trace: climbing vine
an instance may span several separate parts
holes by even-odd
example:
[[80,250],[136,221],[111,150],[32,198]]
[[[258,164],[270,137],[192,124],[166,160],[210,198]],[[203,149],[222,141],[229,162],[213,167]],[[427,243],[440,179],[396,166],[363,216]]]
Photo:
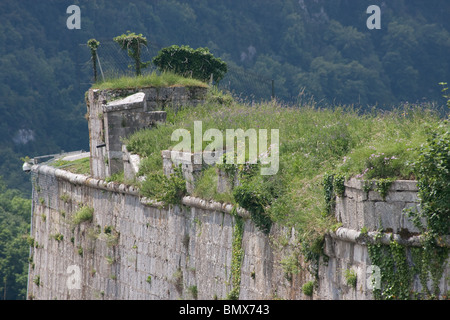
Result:
[[[436,128],[431,130],[427,143],[421,148],[418,160],[413,164],[418,177],[419,196],[421,211],[416,211],[410,210],[408,213],[417,227],[421,230],[424,237],[423,244],[423,248],[421,258],[424,265],[423,278],[423,283],[425,283],[425,275],[430,274],[432,282],[432,290],[430,293],[432,297],[438,297],[440,293],[439,290],[439,282],[445,269],[445,263],[448,257],[449,249],[443,242],[443,238],[450,233],[450,133],[448,120],[444,122]],[[425,225],[421,223],[424,221]]]
[[340,174],[334,174],[326,173],[323,179],[322,184],[324,192],[324,197],[326,208],[326,214],[333,214],[335,208],[336,202],[336,196],[342,197],[345,192],[345,176]]
[[[236,164],[222,164],[218,167],[225,172],[233,189],[233,196],[236,202],[250,213],[252,220],[259,230],[267,234],[269,233],[272,225],[272,219],[266,211],[272,203],[281,193],[281,189],[279,181],[274,177],[263,176],[259,174],[261,164],[259,161],[255,164],[247,163],[238,165]],[[239,179],[239,185],[235,187],[234,181],[237,176]]]
[[227,299],[232,300],[238,300],[240,292],[241,274],[241,267],[244,254],[242,246],[242,240],[244,228],[244,223],[243,218],[238,215],[237,212],[236,207],[234,207],[231,213],[235,220],[235,225],[233,230],[232,249],[231,273],[233,289],[228,293]]
[[386,199],[386,197],[392,184],[394,180],[395,179],[389,178],[381,178],[375,182],[375,190],[379,193],[383,200],[384,202]]

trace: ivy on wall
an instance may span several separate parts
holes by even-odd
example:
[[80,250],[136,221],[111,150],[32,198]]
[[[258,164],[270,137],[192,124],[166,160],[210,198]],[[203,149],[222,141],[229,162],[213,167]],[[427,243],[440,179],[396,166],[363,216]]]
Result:
[[[406,248],[393,240],[388,247],[378,242],[368,245],[369,256],[373,264],[380,267],[381,275],[381,288],[374,290],[375,299],[400,299],[423,298],[436,299],[447,293],[440,292],[439,283],[444,273],[449,253],[449,249],[442,240],[450,233],[450,134],[448,120],[438,127],[430,129],[430,136],[425,145],[421,147],[420,154],[414,165],[418,181],[420,206],[421,210],[417,211],[409,209],[405,211],[422,234],[422,242],[421,247],[413,248]],[[422,292],[413,292],[413,280],[417,275],[422,286]],[[407,254],[409,249],[411,260],[408,264]],[[431,288],[428,287],[431,279]]]
[[233,230],[232,241],[232,250],[231,273],[233,289],[227,294],[227,299],[232,300],[238,300],[240,292],[241,274],[241,269],[242,261],[244,256],[244,252],[242,246],[242,242],[244,227],[244,219],[237,214],[236,205],[231,213],[235,220],[235,225]]

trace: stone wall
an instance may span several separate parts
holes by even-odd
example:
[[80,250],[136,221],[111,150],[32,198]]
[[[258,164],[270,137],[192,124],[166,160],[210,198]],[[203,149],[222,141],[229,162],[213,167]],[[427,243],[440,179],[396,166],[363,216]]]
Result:
[[[44,165],[37,165],[32,168],[34,176],[32,234],[37,246],[32,249],[32,267],[29,276],[28,297],[34,299],[192,299],[194,285],[198,291],[198,299],[224,299],[232,288],[231,270],[232,238],[235,219],[230,213],[232,207],[188,197],[183,198],[183,206],[165,208],[139,197],[138,191],[130,187],[71,173]],[[244,257],[241,270],[241,299],[270,299],[276,297],[301,299],[303,295],[299,289],[300,280],[310,277],[308,272],[297,275],[293,281],[286,280],[283,269],[279,262],[285,255],[273,241],[279,236],[284,237],[291,232],[275,227],[269,237],[259,232],[243,210],[238,212],[245,218],[243,241]],[[93,208],[93,221],[73,225],[72,219],[83,205]],[[76,276],[71,268],[80,268],[80,289],[72,288],[67,284]],[[104,232],[110,229],[110,234]]]
[[408,218],[403,209],[408,209],[419,210],[417,194],[418,190],[417,181],[395,181],[390,185],[389,192],[384,200],[380,194],[376,189],[375,182],[370,182],[366,186],[362,180],[353,179],[345,183],[345,197],[337,197],[336,206],[336,217],[338,221],[342,223],[343,227],[355,230],[360,230],[364,227],[369,231],[374,231],[382,229],[387,229],[396,233],[418,233],[419,231]]
[[[35,299],[223,299],[232,289],[231,265],[233,232],[237,220],[231,213],[231,206],[189,197],[183,198],[183,205],[164,207],[159,203],[140,198],[138,190],[129,186],[71,173],[42,164],[33,166],[33,202],[32,235],[36,243],[31,253],[31,265],[28,283],[28,297]],[[314,279],[301,257],[297,257],[301,268],[289,275],[283,262],[295,253],[295,231],[275,224],[268,236],[260,232],[243,209],[237,212],[245,220],[242,247],[244,254],[241,269],[240,299],[373,299],[373,292],[369,284],[371,262],[366,245],[377,236],[376,224],[366,234],[357,229],[368,222],[352,225],[350,216],[355,214],[349,207],[364,207],[364,201],[374,201],[376,219],[371,218],[366,221],[382,220],[384,229],[391,227],[393,232],[382,233],[381,242],[388,244],[393,239],[409,248],[420,245],[420,235],[396,233],[396,226],[388,223],[399,223],[400,211],[379,210],[379,200],[374,193],[363,200],[362,189],[354,182],[348,182],[345,196],[337,201],[337,216],[344,225],[325,237],[324,254],[318,268],[318,280],[312,297],[306,296],[301,289],[303,284]],[[409,196],[400,197],[414,182],[398,182],[401,186],[393,186],[393,192],[386,199],[393,208],[402,208],[410,205]],[[93,209],[93,220],[74,224],[73,218],[84,205]],[[447,293],[450,273],[448,264],[440,283],[441,292]],[[357,275],[357,287],[352,287],[346,281],[345,270],[353,270]],[[414,279],[414,288],[420,290],[420,279]]]

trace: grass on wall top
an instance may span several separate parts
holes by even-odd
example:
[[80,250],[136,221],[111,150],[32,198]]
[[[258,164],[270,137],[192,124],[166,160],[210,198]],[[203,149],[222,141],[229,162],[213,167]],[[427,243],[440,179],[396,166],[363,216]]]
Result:
[[91,88],[100,90],[111,89],[128,89],[133,88],[156,87],[171,87],[175,86],[194,87],[207,87],[207,84],[198,80],[191,78],[186,78],[169,72],[161,73],[161,74],[154,72],[149,74],[138,76],[114,76],[106,78],[104,81],[100,80],[93,84]]

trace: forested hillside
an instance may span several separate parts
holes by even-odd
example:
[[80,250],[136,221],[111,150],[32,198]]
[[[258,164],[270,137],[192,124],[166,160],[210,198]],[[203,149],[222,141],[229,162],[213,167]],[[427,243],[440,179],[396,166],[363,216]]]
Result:
[[[149,42],[146,58],[151,59],[161,48],[172,45],[188,45],[193,48],[208,47],[215,56],[220,57],[228,64],[229,73],[218,85],[244,97],[249,95],[255,99],[270,99],[274,79],[276,98],[292,105],[315,99],[322,107],[343,104],[353,105],[364,110],[374,107],[387,108],[405,103],[428,103],[436,109],[445,104],[439,83],[450,80],[450,2],[445,0],[233,0],[138,0],[134,1],[112,0],[19,0],[1,0],[0,5],[0,160],[1,193],[5,195],[0,206],[1,217],[8,217],[15,212],[25,218],[28,213],[26,206],[10,199],[30,196],[30,176],[21,171],[21,158],[89,148],[84,94],[92,82],[89,50],[85,44],[91,37],[100,41],[99,54],[106,74],[112,74],[130,62],[120,58],[120,47],[112,45],[112,38],[129,30],[146,36]],[[379,5],[381,9],[381,30],[369,30],[365,24],[369,16],[366,12],[369,5]],[[81,29],[69,30],[66,25],[68,17],[67,8],[74,4],[81,8]],[[8,261],[1,246],[0,266]],[[7,296],[19,297],[19,291],[8,291]],[[107,58],[122,65],[108,65]],[[5,231],[0,228],[0,235],[5,236]],[[13,232],[23,232],[20,228]]]
[[[233,0],[221,1],[217,0],[187,1],[175,0],[143,1],[104,0],[84,1],[69,0],[63,1],[3,0],[0,4],[0,115],[0,172],[8,185],[29,193],[28,177],[20,171],[20,157],[27,155],[32,156],[88,148],[87,126],[83,116],[85,112],[84,95],[91,80],[88,49],[84,45],[92,37],[101,41],[99,52],[101,57],[102,44],[129,30],[147,36],[152,51],[174,44],[206,47],[229,64],[229,75],[220,83],[239,94],[270,98],[271,91],[270,80],[275,79],[275,93],[278,98],[291,102],[312,97],[317,101],[334,104],[352,104],[365,108],[370,105],[386,106],[397,105],[404,101],[443,103],[438,83],[450,79],[450,21],[448,17],[450,2],[442,0],[353,1],[349,0]],[[382,30],[370,30],[366,28],[367,7],[372,4],[381,5]],[[68,30],[66,8],[74,3],[81,8],[81,29]]]

